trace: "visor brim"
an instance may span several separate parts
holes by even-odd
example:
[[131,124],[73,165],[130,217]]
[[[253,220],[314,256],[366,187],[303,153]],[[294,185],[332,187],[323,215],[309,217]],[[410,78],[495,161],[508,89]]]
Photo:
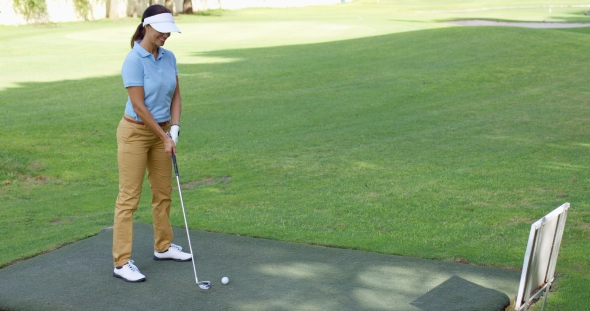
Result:
[[173,32],[182,33],[174,23],[164,22],[166,23],[156,23],[150,24],[155,30],[161,33],[169,33]]

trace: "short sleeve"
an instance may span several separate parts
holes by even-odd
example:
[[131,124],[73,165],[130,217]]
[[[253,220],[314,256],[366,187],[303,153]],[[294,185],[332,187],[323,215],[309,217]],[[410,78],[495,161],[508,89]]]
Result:
[[138,61],[128,57],[124,61],[122,69],[122,76],[125,88],[133,86],[144,86],[144,69],[142,64]]

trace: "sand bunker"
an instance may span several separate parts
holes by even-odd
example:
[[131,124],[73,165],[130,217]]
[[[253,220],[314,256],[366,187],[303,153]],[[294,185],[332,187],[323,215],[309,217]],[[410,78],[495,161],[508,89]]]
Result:
[[537,28],[573,28],[590,27],[590,23],[573,23],[551,22],[504,22],[481,20],[463,20],[459,21],[447,22],[451,24],[463,26],[505,26],[514,27]]

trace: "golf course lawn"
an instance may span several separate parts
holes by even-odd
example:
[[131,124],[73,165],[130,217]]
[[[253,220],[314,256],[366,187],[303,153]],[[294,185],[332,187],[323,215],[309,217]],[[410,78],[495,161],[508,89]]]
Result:
[[[590,280],[590,109],[589,100],[590,28],[540,29],[513,27],[463,27],[444,23],[453,20],[483,20],[590,23],[590,3],[578,0],[553,2],[544,0],[456,1],[356,1],[339,5],[284,9],[250,9],[175,17],[182,34],[173,34],[164,45],[177,56],[183,108],[178,149],[178,163],[190,229],[241,235],[448,261],[521,269],[531,224],[565,202],[571,203],[556,270],[556,280],[545,310],[588,310]],[[4,50],[0,62],[0,267],[97,234],[101,229],[111,226],[118,185],[115,132],[127,98],[119,72],[138,20],[129,19],[0,27]],[[151,223],[149,186],[146,182],[135,222]],[[185,226],[175,190],[171,218],[174,227]]]

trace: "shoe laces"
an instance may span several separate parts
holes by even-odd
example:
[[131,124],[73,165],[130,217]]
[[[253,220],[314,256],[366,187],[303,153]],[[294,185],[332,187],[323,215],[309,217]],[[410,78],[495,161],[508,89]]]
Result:
[[170,244],[170,248],[173,248],[179,251],[183,250],[182,249],[182,247],[178,245],[174,244]]
[[139,269],[134,265],[134,261],[133,260],[129,260],[127,264],[126,264],[129,268],[131,271],[135,272],[139,272]]

